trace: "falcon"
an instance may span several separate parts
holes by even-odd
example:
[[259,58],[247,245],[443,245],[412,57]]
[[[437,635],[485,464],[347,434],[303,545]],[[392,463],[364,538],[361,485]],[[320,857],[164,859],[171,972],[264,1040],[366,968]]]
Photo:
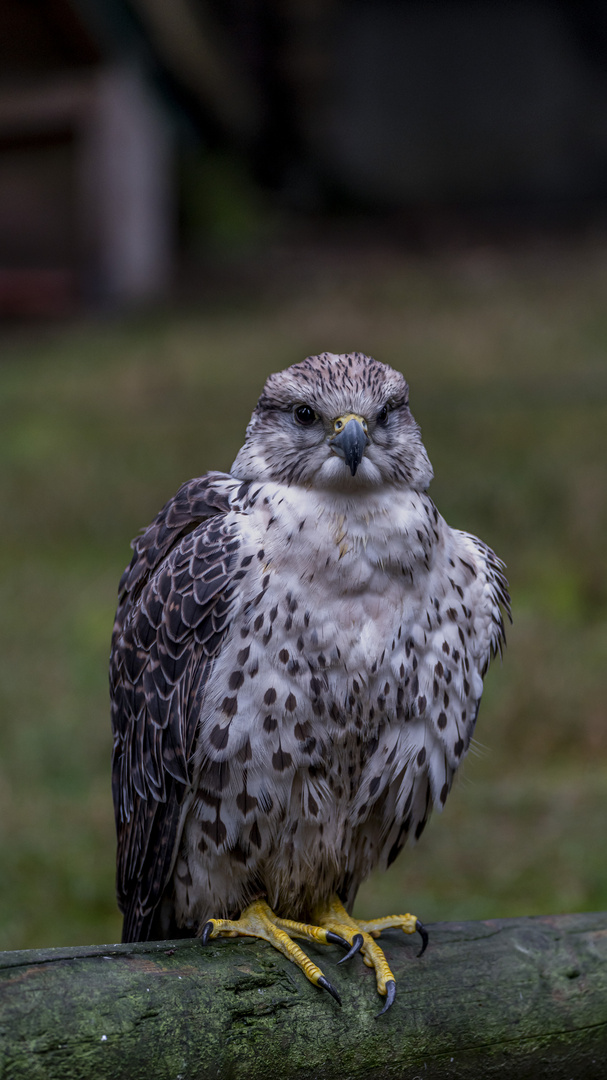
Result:
[[366,355],[321,353],[268,377],[230,473],[212,472],[184,484],[132,546],[135,553],[120,582],[110,673],[114,740],[113,787],[118,841],[117,889],[125,942],[183,935],[262,937],[295,962],[310,981],[340,999],[336,989],[295,940],[342,946],[374,968],[384,1013],[395,998],[395,980],[376,938],[387,926],[422,935],[422,953],[428,938],[422,923],[411,913],[365,921],[351,917],[357,889],[375,867],[389,867],[409,839],[419,840],[432,808],[442,808],[472,738],[488,664],[505,643],[504,615],[511,616],[503,563],[483,541],[447,525],[426,491],[434,474],[409,407],[408,385],[400,373]]

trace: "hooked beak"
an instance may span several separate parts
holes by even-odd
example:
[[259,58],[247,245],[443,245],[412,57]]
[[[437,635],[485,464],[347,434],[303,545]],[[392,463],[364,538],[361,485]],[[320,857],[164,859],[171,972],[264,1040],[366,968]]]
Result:
[[356,414],[344,414],[334,421],[334,435],[329,439],[330,446],[334,453],[343,458],[350,469],[352,476],[354,476],[362,459],[367,445],[369,441],[367,433],[367,424],[364,418]]

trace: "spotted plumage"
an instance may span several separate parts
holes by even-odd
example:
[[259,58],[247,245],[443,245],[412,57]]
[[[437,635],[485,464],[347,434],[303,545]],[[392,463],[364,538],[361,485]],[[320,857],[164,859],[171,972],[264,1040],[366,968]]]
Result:
[[433,472],[408,405],[408,387],[401,374],[363,355],[323,353],[268,378],[230,474],[210,473],[183,486],[134,545],[134,556],[121,581],[111,660],[115,803],[118,838],[118,891],[126,941],[201,931],[210,918],[236,918],[248,904],[262,897],[281,918],[310,920],[313,909],[336,893],[350,911],[358,888],[375,866],[389,866],[409,838],[419,838],[432,808],[444,806],[454,774],[470,746],[488,663],[504,641],[503,613],[510,613],[503,564],[481,540],[447,526],[426,491]]

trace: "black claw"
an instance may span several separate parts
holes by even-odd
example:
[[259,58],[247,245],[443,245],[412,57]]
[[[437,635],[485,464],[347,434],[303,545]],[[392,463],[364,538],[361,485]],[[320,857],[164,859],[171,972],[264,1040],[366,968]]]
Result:
[[363,934],[356,934],[347,954],[338,961],[339,965],[345,962],[355,955],[361,948],[363,944]]
[[349,949],[349,944],[346,939],[335,933],[336,932],[328,931],[326,933],[326,939],[328,943],[336,944],[342,947],[342,948]]
[[426,949],[428,944],[429,938],[428,932],[424,926],[419,919],[416,922],[416,930],[420,935],[422,939],[422,946],[418,954],[417,953],[418,958],[422,956]]
[[213,927],[212,922],[208,921],[205,925],[202,931],[201,937],[201,941],[202,945],[206,945],[210,937]]
[[323,974],[318,980],[317,985],[328,991],[331,996],[335,999],[340,1006],[342,1005],[341,999],[338,993],[332,985],[326,978]]
[[391,980],[386,983],[386,1001],[381,1011],[374,1017],[377,1018],[384,1014],[392,1005],[395,999],[396,993],[396,984],[394,980]]

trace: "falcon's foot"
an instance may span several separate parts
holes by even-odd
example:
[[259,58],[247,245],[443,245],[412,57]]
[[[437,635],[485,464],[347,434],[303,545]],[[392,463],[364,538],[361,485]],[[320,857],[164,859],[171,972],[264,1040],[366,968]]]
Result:
[[233,937],[242,936],[252,936],[266,940],[298,966],[313,984],[327,990],[340,1005],[341,1000],[337,992],[321,971],[307,956],[291,938],[296,937],[322,944],[338,944],[347,949],[351,943],[330,927],[316,926],[279,918],[263,900],[257,900],[244,910],[238,920],[211,919],[203,927],[201,937],[204,945],[208,940],[221,936]]
[[396,989],[396,981],[383,952],[374,940],[386,928],[400,928],[407,934],[418,932],[422,939],[422,946],[418,956],[422,955],[428,945],[428,934],[422,923],[413,915],[409,914],[385,917],[374,920],[357,920],[350,916],[339,899],[335,895],[327,905],[317,907],[313,913],[314,920],[322,927],[333,932],[346,940],[352,946],[346,957],[341,958],[340,964],[351,957],[355,952],[360,951],[367,966],[375,969],[378,993],[387,999],[378,1017],[387,1011],[394,1001]]

